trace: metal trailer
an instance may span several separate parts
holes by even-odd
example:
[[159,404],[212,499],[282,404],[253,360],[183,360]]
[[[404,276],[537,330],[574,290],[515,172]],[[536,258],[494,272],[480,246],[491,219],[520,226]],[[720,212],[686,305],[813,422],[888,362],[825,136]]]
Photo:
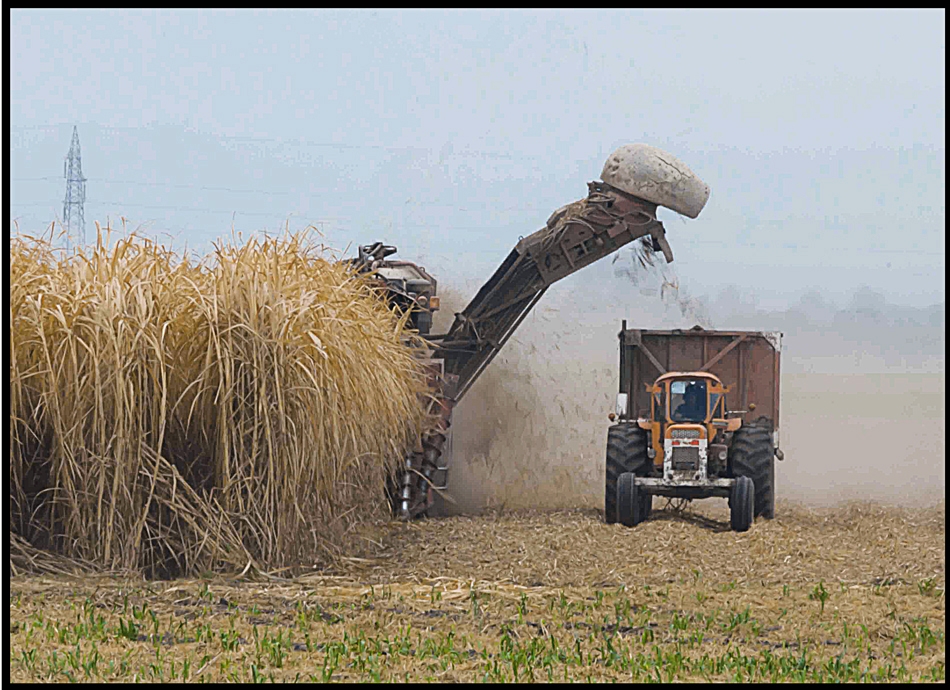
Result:
[[[767,444],[767,433],[771,433],[771,449],[761,449],[781,461],[783,454],[779,448],[780,410],[780,363],[782,334],[778,332],[705,330],[698,326],[688,330],[656,330],[628,329],[624,320],[620,334],[620,380],[616,411],[610,417],[617,422],[608,435],[608,464],[605,491],[605,516],[611,522],[613,485],[620,471],[611,466],[633,461],[611,458],[611,439],[627,438],[639,455],[645,452],[638,446],[646,444],[650,462],[643,455],[634,476],[625,477],[626,491],[632,491],[644,502],[632,523],[640,522],[649,512],[648,497],[655,495],[686,500],[716,496],[730,498],[742,473],[740,464],[733,468],[733,438],[743,426],[742,434],[754,433],[761,444]],[[742,416],[742,422],[706,419],[702,440],[689,442],[700,445],[701,462],[687,472],[680,472],[676,466],[679,441],[667,430],[678,426],[660,420],[655,411],[660,382],[705,375],[715,376],[727,390],[726,400],[729,408],[721,416]],[[770,518],[774,513],[774,469],[768,468],[768,479],[762,487],[769,495],[756,497],[755,514]],[[714,464],[712,452],[724,462]],[[714,432],[716,436],[715,444],[709,441]],[[707,473],[707,449],[710,460]]]
[[660,375],[672,372],[704,371],[715,375],[730,389],[729,403],[737,410],[747,410],[750,403],[755,405],[753,419],[766,419],[771,422],[778,443],[780,395],[780,357],[782,332],[704,330],[699,325],[687,330],[658,330],[628,329],[626,319],[619,334],[620,346],[620,378],[619,393],[628,395],[629,409],[623,416],[633,418],[650,415],[650,395],[647,389]]

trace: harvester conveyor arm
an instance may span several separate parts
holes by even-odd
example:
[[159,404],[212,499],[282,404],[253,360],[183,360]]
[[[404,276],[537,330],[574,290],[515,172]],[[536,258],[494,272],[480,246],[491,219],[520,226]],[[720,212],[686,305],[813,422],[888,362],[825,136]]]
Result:
[[458,402],[500,350],[551,284],[612,253],[636,239],[650,235],[654,246],[662,251],[667,261],[673,260],[662,224],[656,220],[656,204],[640,199],[601,182],[591,182],[588,197],[557,210],[542,229],[522,239],[462,312],[458,314],[448,333],[431,337],[436,351],[432,355],[444,360],[444,373],[458,380],[449,396]]

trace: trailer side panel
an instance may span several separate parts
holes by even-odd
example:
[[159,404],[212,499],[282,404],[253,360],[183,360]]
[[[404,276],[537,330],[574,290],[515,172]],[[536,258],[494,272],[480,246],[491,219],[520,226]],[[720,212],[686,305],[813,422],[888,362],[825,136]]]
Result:
[[723,384],[731,389],[726,398],[730,409],[747,410],[750,404],[755,404],[755,410],[743,416],[749,422],[765,417],[771,420],[775,429],[779,429],[779,402],[781,333],[746,331],[716,331],[699,329],[666,331],[623,328],[620,334],[621,360],[621,392],[628,393],[628,414],[634,417],[649,415],[650,399],[646,389],[659,375],[669,372],[707,371],[719,377]]

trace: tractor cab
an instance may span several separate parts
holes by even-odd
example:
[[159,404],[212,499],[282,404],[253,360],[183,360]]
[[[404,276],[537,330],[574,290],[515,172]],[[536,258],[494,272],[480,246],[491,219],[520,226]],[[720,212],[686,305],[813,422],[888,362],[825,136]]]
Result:
[[[729,391],[716,376],[707,372],[671,372],[661,376],[647,388],[651,395],[650,418],[637,420],[640,427],[651,432],[651,442],[648,454],[657,469],[699,471],[699,456],[708,457],[712,465],[726,460],[723,436],[741,427],[741,418],[727,419],[725,395]],[[664,468],[664,459],[671,458],[670,467]],[[677,462],[682,455],[684,462]]]

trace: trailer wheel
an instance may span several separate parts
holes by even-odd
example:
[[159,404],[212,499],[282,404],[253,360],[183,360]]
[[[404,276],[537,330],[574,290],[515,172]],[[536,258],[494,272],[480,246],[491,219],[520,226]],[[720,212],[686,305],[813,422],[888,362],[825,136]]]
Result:
[[755,485],[754,515],[773,520],[775,513],[775,461],[771,430],[768,424],[742,426],[733,435],[730,448],[730,463],[733,477],[749,477]]
[[[647,476],[652,465],[647,455],[647,432],[635,424],[625,423],[611,426],[608,431],[605,476],[604,514],[607,525],[617,522],[617,482],[620,475],[626,472],[632,472],[640,476]],[[652,502],[652,496],[646,498]]]
[[740,476],[731,489],[730,516],[731,528],[737,532],[746,532],[751,526],[754,519],[754,482],[747,476]]
[[644,498],[651,499],[650,495],[642,491],[635,483],[635,473],[625,472],[619,476],[617,484],[617,517],[619,522],[625,526],[632,527],[646,520],[648,508]]

